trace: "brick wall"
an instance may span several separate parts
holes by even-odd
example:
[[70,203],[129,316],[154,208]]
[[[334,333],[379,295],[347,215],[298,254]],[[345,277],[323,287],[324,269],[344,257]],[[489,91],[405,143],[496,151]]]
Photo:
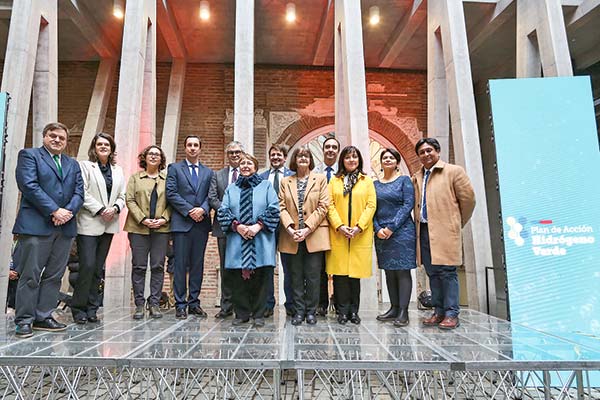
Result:
[[[183,158],[183,140],[187,135],[199,134],[203,141],[201,160],[210,168],[218,169],[223,167],[223,147],[231,138],[224,138],[223,125],[226,109],[233,109],[234,75],[233,65],[209,64],[192,64],[187,67],[179,136],[178,161]],[[334,73],[332,68],[318,68],[257,65],[255,69],[255,108],[262,109],[267,120],[270,111],[298,111],[307,108],[318,99],[331,98],[334,94]],[[397,110],[398,116],[415,118],[421,131],[426,131],[426,72],[370,70],[366,73],[370,117],[371,121],[373,113],[391,114]],[[60,62],[59,67],[59,120],[73,130],[69,148],[72,155],[76,150],[84,124],[98,66],[98,62]],[[205,260],[205,275],[202,293],[206,305],[216,304],[218,256],[215,239],[210,239]],[[158,63],[157,68],[157,135],[157,143],[160,144],[169,83],[170,63]],[[104,131],[114,134],[118,85],[118,79],[114,80]],[[255,138],[255,154],[264,164],[267,139],[264,134]],[[399,147],[403,145],[390,128],[388,134],[379,132]],[[31,144],[31,123],[30,125],[26,145]]]

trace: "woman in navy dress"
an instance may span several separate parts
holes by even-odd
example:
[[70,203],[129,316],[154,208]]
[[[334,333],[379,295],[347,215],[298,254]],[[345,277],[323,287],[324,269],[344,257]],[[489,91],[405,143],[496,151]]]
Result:
[[384,269],[390,299],[391,307],[386,313],[377,316],[377,320],[384,321],[394,321],[394,326],[405,326],[409,323],[408,310],[412,288],[411,269],[416,268],[416,238],[415,225],[411,215],[414,204],[414,190],[410,177],[398,175],[398,167],[402,158],[396,150],[389,148],[383,151],[380,156],[380,163],[385,176],[375,183],[377,199],[377,209],[374,217],[375,245],[379,268]]

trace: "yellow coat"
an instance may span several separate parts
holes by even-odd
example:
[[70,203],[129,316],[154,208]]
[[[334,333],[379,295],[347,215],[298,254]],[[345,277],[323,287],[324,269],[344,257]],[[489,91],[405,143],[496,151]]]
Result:
[[[330,203],[327,216],[329,221],[331,248],[326,254],[326,269],[328,274],[335,275],[346,275],[353,278],[369,278],[372,274],[372,260],[374,233],[373,228],[373,219],[376,209],[376,194],[373,182],[368,176],[360,175],[352,191],[351,218],[348,222],[349,200],[350,195],[343,196],[344,177],[333,177],[329,182]],[[358,226],[363,231],[350,240],[336,230],[344,224],[351,227]]]

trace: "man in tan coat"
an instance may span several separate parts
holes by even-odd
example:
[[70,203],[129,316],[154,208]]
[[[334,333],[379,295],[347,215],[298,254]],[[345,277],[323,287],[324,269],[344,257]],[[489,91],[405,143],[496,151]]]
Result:
[[416,152],[423,166],[412,178],[415,189],[415,216],[418,240],[417,251],[418,263],[423,264],[429,278],[432,295],[432,302],[435,308],[434,314],[421,322],[427,326],[438,326],[442,329],[453,329],[459,326],[459,287],[457,273],[457,266],[462,265],[462,237],[461,230],[471,217],[475,204],[474,192],[470,181],[463,168],[440,160],[440,144],[435,138],[423,138],[418,141],[415,147]]

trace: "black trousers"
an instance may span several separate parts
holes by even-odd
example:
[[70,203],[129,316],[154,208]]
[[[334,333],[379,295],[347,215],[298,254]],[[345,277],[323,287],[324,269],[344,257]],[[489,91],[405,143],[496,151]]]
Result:
[[360,300],[360,279],[347,276],[334,275],[333,278],[336,305],[340,315],[348,315],[351,313],[358,313]]
[[220,272],[221,294],[220,307],[221,311],[226,312],[232,311],[233,307],[232,298],[232,294],[233,286],[231,280],[231,275],[227,273],[227,271],[224,266],[226,254],[226,245],[227,241],[226,237],[219,237],[217,239],[219,256],[220,260]]
[[[151,305],[158,306],[161,298],[164,276],[164,267],[167,251],[169,239],[169,233],[164,233],[152,232],[148,235],[129,233],[128,235],[132,252],[132,284],[134,296],[134,301],[136,306],[143,306],[146,301],[144,294],[146,273],[149,264],[151,273],[150,290],[150,294],[147,302]],[[150,259],[150,264],[147,263]]]
[[410,270],[385,270],[386,282],[390,299],[390,304],[394,307],[407,308],[409,305],[412,289],[412,279]]
[[319,286],[320,284],[319,297],[319,303],[318,301],[319,306],[327,310],[329,305],[328,280],[328,276],[326,272],[325,252],[321,252],[322,256],[320,276],[320,281]]
[[96,316],[97,311],[102,304],[103,296],[99,291],[99,286],[104,274],[104,266],[112,240],[113,234],[105,233],[98,236],[78,235],[76,239],[79,262],[79,268],[76,282],[74,282],[74,289],[71,304],[71,310],[74,319],[91,317]]
[[292,295],[295,313],[302,316],[310,314],[314,315],[319,301],[320,279],[320,275],[322,268],[323,252],[308,253],[305,242],[298,243],[298,252],[295,254],[288,254],[288,268],[291,278],[291,283]]
[[253,315],[256,318],[262,317],[265,313],[270,270],[274,267],[261,267],[254,270],[249,279],[243,279],[241,269],[228,269],[227,272],[235,289],[233,291],[233,307],[237,318],[246,319]]

